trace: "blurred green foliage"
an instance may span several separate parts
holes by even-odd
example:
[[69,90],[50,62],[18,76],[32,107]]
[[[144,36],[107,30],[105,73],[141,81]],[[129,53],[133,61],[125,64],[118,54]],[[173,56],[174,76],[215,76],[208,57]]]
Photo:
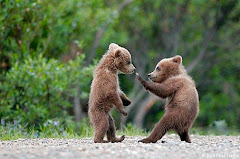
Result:
[[15,63],[12,67],[10,71],[6,73],[5,82],[1,83],[1,92],[0,96],[1,100],[0,115],[4,120],[11,121],[15,120],[23,124],[23,123],[31,125],[42,125],[46,120],[56,118],[64,119],[69,117],[68,110],[72,107],[72,103],[70,102],[69,98],[74,96],[77,93],[75,88],[78,84],[82,89],[82,95],[88,96],[89,87],[86,87],[86,83],[90,83],[92,76],[92,67],[82,67],[84,56],[79,56],[73,61],[69,61],[68,64],[52,59],[48,60],[41,55],[34,58],[28,56],[22,64]]
[[[86,116],[88,96],[92,76],[93,66],[101,57],[111,42],[115,42],[127,48],[132,54],[133,62],[139,73],[146,76],[155,66],[160,59],[178,54],[183,55],[183,64],[188,68],[198,57],[201,52],[205,52],[201,59],[193,69],[190,74],[196,82],[200,97],[200,113],[193,127],[205,127],[228,130],[235,129],[239,131],[240,125],[240,85],[239,81],[240,77],[240,39],[238,35],[240,31],[240,0],[221,1],[213,0],[209,1],[197,0],[190,1],[186,0],[177,1],[171,0],[145,0],[141,1],[127,0],[117,1],[93,0],[89,1],[81,0],[0,0],[0,118],[2,122],[2,132],[14,127],[16,131],[23,132],[29,130],[47,133],[47,129],[56,129],[52,127],[44,127],[45,123],[57,121],[61,123],[61,131],[56,130],[59,134],[72,125],[76,124],[72,129],[76,131],[80,129],[77,125],[82,123],[73,122],[74,118],[74,98],[79,97],[83,112]],[[127,93],[133,101],[134,106],[128,117],[126,130],[130,133],[135,133],[134,120],[139,111],[140,106],[149,94],[145,92],[138,100],[134,100],[143,90],[135,79],[134,75],[120,75],[120,81],[123,91]],[[151,129],[163,114],[163,102],[157,102],[143,117],[143,128]],[[120,116],[115,111],[113,114],[119,126]],[[22,125],[25,130],[20,130],[15,125]],[[76,88],[80,88],[80,94],[78,94]],[[86,125],[90,124],[84,121]]]

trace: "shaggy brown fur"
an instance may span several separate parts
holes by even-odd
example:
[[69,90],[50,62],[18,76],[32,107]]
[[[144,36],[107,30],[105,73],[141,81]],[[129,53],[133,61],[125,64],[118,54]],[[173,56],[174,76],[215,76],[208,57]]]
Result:
[[139,141],[145,143],[154,143],[161,139],[168,130],[172,129],[176,131],[180,137],[181,141],[185,141],[191,143],[189,135],[189,131],[194,121],[197,116],[199,109],[199,104],[198,93],[196,89],[195,84],[191,77],[187,74],[182,64],[182,57],[178,55],[174,57],[161,60],[157,65],[155,69],[152,73],[148,74],[148,77],[154,82],[148,82],[143,79],[136,73],[137,78],[145,88],[145,89],[162,98],[166,98],[168,99],[167,103],[165,107],[165,114],[157,124],[151,133],[148,137],[144,139]]
[[[130,53],[125,48],[121,47],[113,43],[109,45],[109,49],[105,55],[103,56],[95,70],[93,77],[93,81],[92,81],[90,94],[89,101],[89,116],[94,128],[95,132],[94,141],[95,143],[116,142],[120,142],[124,140],[124,136],[118,138],[116,137],[114,121],[112,117],[109,113],[111,109],[115,106],[125,117],[128,114],[124,111],[123,106],[127,106],[131,104],[131,102],[126,96],[120,89],[118,79],[118,73],[119,71],[126,74],[130,74],[134,72],[135,68],[132,63]],[[107,141],[103,139],[106,133],[107,135]]]

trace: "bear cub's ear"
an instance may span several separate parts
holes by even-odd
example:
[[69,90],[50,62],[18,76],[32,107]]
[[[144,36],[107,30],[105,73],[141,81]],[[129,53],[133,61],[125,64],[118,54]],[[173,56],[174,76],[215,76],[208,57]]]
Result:
[[109,50],[114,50],[120,46],[114,43],[111,43],[109,46]]
[[182,57],[179,55],[177,55],[173,57],[172,60],[174,62],[180,64],[182,63]]
[[121,51],[122,50],[118,49],[114,52],[115,57],[120,57],[121,53]]

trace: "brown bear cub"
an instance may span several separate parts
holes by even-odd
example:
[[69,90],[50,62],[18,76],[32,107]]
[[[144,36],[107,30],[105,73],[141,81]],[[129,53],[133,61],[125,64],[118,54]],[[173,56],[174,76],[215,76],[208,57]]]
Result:
[[[89,101],[89,111],[88,111],[91,122],[93,125],[95,133],[94,138],[94,142],[97,143],[116,142],[120,142],[124,140],[124,135],[119,138],[116,137],[116,133],[114,121],[110,114],[110,110],[115,106],[125,117],[128,114],[124,111],[123,106],[127,106],[131,104],[131,102],[126,96],[120,89],[118,79],[118,72],[121,72],[125,74],[130,74],[134,73],[135,68],[132,63],[131,56],[128,50],[113,43],[111,43],[107,52],[102,58],[97,66],[93,75],[93,80],[91,86]],[[106,133],[107,135],[107,141],[103,139]]]
[[161,139],[166,132],[171,129],[176,131],[180,137],[181,141],[185,141],[191,143],[189,135],[189,130],[198,114],[199,110],[199,102],[198,93],[196,89],[195,83],[192,79],[187,73],[182,63],[182,57],[178,55],[171,58],[167,58],[160,61],[157,65],[154,71],[148,75],[149,79],[153,82],[148,82],[143,79],[137,74],[136,75],[137,78],[145,88],[147,90],[161,98],[167,98],[165,109],[165,113],[161,119],[154,128],[151,133],[148,137],[139,141],[145,143],[154,143]]

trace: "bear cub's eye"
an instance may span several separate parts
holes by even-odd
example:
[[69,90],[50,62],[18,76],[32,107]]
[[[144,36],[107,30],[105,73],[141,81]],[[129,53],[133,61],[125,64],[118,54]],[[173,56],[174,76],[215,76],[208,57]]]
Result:
[[132,63],[130,62],[129,60],[127,63],[128,65]]
[[158,71],[162,70],[161,69],[159,66],[155,69]]

